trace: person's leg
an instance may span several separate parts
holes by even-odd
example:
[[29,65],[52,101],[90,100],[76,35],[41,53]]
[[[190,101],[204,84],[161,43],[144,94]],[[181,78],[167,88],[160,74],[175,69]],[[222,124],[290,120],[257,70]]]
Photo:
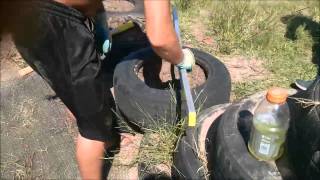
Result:
[[100,141],[92,140],[83,137],[79,134],[77,139],[76,150],[76,155],[78,163],[81,176],[84,179],[100,179],[101,177],[101,169],[103,161],[103,156],[106,148],[110,147],[111,143],[105,143]]
[[101,74],[101,61],[96,48],[93,29],[86,25],[89,20],[78,11],[52,1],[36,1],[34,5],[26,1],[25,14],[18,25],[17,32],[14,32],[14,40],[19,51],[28,64],[47,81],[66,106],[67,106],[77,119],[78,130],[81,135],[78,139],[76,153],[80,172],[84,179],[93,178],[100,179],[103,154],[106,142],[108,147],[111,143],[113,134],[112,130],[113,125],[110,108],[110,104],[106,95],[106,89]]

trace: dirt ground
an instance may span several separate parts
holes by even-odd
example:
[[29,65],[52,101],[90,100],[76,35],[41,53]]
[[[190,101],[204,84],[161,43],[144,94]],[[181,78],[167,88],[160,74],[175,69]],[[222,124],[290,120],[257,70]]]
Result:
[[130,11],[134,9],[134,4],[132,2],[124,0],[104,0],[103,2],[105,6],[109,11],[116,12],[126,12]]
[[[217,58],[222,61],[226,66],[230,74],[232,82],[235,83],[247,81],[252,80],[259,80],[265,78],[270,73],[264,68],[262,60],[257,58],[250,58],[242,56],[223,56]],[[209,47],[213,50],[218,50],[218,44],[212,37],[205,35],[208,30],[207,28],[200,19],[195,19],[190,29],[192,29],[191,34],[195,37],[196,41]],[[208,17],[210,13],[206,10],[202,10],[199,12],[202,17]]]
[[230,74],[232,82],[242,82],[250,80],[257,80],[264,79],[269,73],[263,66],[263,61],[258,59],[253,58],[249,58],[242,56],[235,56],[233,57],[223,57],[221,58],[224,62]]
[[0,58],[1,68],[1,170],[1,177],[5,179],[45,179],[49,178],[58,179],[70,178],[75,179],[79,178],[76,162],[74,156],[74,144],[77,129],[73,118],[69,114],[65,106],[61,103],[59,99],[50,99],[54,94],[50,87],[37,75],[33,72],[23,76],[19,73],[26,65],[17,51],[7,35],[1,42]]

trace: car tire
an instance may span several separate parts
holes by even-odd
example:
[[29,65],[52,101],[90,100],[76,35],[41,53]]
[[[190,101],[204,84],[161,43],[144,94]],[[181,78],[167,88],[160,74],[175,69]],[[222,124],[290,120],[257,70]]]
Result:
[[[184,101],[179,102],[179,97],[177,97],[177,101],[172,101],[173,92],[168,89],[158,89],[149,87],[146,83],[139,79],[137,75],[137,68],[143,63],[155,61],[156,59],[160,59],[153,51],[151,48],[146,48],[130,55],[117,65],[114,74],[114,90],[116,102],[123,115],[130,121],[142,128],[151,128],[160,123],[158,122],[176,124],[177,114],[184,118],[186,111],[186,105]],[[207,79],[205,83],[191,90],[195,103],[196,109],[200,108],[205,109],[214,105],[228,102],[231,88],[230,76],[224,64],[212,56],[200,50],[192,49],[193,52],[196,58],[196,63],[204,69]]]
[[253,112],[258,102],[265,96],[265,92],[254,95],[242,101],[229,106],[221,118],[217,125],[217,133],[213,138],[214,145],[208,147],[208,166],[210,173],[212,179],[245,179],[249,180],[258,179],[296,179],[296,176],[293,171],[290,163],[288,160],[288,155],[286,151],[276,162],[272,161],[268,162],[263,161],[259,161],[251,155],[247,148],[247,143],[249,138],[252,122]]
[[218,120],[224,112],[229,105],[230,104],[219,104],[211,107],[199,113],[198,118],[197,117],[198,122],[195,128],[187,130],[186,135],[182,137],[178,143],[177,150],[174,154],[174,166],[172,169],[173,173],[173,177],[177,179],[208,179],[209,175],[207,164],[207,158],[206,145],[208,141],[212,142],[212,139],[214,136],[216,128],[216,124]]

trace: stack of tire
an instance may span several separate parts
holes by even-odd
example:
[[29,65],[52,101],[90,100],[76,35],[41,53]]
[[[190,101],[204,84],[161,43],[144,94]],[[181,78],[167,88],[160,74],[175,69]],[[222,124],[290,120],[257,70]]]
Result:
[[[149,86],[137,77],[137,71],[142,65],[151,62],[160,61],[160,58],[153,52],[151,48],[145,48],[150,45],[143,31],[141,19],[144,19],[143,12],[143,1],[133,0],[129,0],[135,5],[133,10],[126,12],[107,11],[109,17],[126,17],[138,24],[140,28],[137,27],[136,32],[128,31],[113,37],[113,42],[110,60],[108,66],[112,69],[116,66],[114,74],[114,89],[116,101],[121,114],[127,119],[141,127],[146,128],[151,128],[154,124],[150,119],[165,119],[171,123],[175,124],[177,114],[181,117],[185,116],[186,110],[186,105],[183,100],[177,103],[172,102],[172,92],[168,89],[157,89]],[[206,82],[202,85],[193,89],[192,92],[194,99],[197,99],[196,108],[205,109],[217,104],[225,103],[229,101],[230,91],[231,86],[229,74],[225,67],[220,61],[208,54],[199,50],[193,49],[196,58],[196,62],[203,70],[206,76]],[[127,37],[132,37],[135,39],[129,42]],[[180,94],[177,94],[177,100],[180,100]],[[136,37],[142,37],[137,41]],[[148,121],[146,115],[150,117]]]
[[[143,81],[138,78],[137,73],[137,68],[141,67],[142,64],[150,62],[152,63],[161,60],[150,47],[131,54],[118,64],[115,70],[114,77],[114,90],[116,102],[120,112],[131,124],[137,124],[142,132],[144,128],[150,129],[154,128],[155,124],[168,123],[173,124],[177,124],[177,117],[179,113],[182,118],[186,115],[186,103],[182,100],[176,104],[173,103],[172,98],[172,93],[170,89],[158,89],[150,87]],[[229,73],[223,63],[214,57],[202,51],[193,48],[192,50],[196,58],[196,64],[202,68],[206,76],[206,80],[205,83],[191,90],[194,99],[205,99],[205,101],[200,103],[195,103],[195,107],[196,109],[200,108],[206,110],[202,113],[203,119],[211,113],[212,106],[227,103],[229,100],[231,86]],[[185,147],[183,143],[180,143],[178,151],[182,153],[181,156],[188,155],[188,152],[183,153]],[[185,142],[189,141],[188,136],[183,136],[180,142]],[[154,120],[165,120],[166,122],[155,123]],[[144,174],[145,177],[150,177],[150,174]],[[200,131],[201,127],[200,125],[196,130]],[[192,169],[191,174],[198,169]],[[181,103],[180,107],[176,106]],[[202,117],[199,116],[200,122]],[[204,109],[211,108],[208,110]]]
[[[282,179],[283,176],[288,179],[295,179],[295,176],[292,172],[292,168],[288,166],[288,162],[287,155],[275,164],[274,162],[257,161],[247,150],[247,143],[249,136],[254,109],[259,101],[263,98],[264,93],[258,93],[240,102],[229,105],[224,105],[214,106],[200,113],[199,118],[199,123],[193,131],[189,131],[185,137],[179,144],[178,151],[175,155],[174,163],[176,167],[175,169],[174,176],[179,179],[255,179]],[[201,133],[201,129],[208,128],[208,130]]]
[[[230,86],[230,80],[228,72],[225,67],[219,60],[204,52],[194,49],[192,49],[196,57],[198,65],[203,68],[207,77],[206,83],[192,90],[194,98],[199,98],[208,99],[202,106],[203,110],[198,117],[198,123],[196,127],[192,129],[187,129],[186,133],[178,143],[178,147],[177,152],[174,156],[174,161],[173,176],[177,178],[198,179],[204,179],[209,177],[219,179],[262,179],[266,177],[273,179],[281,179],[280,173],[275,165],[255,160],[248,152],[245,140],[248,136],[249,126],[245,123],[238,123],[239,118],[246,122],[250,122],[251,112],[247,109],[254,107],[256,103],[253,98],[230,106],[226,104],[229,100]],[[145,62],[155,61],[160,58],[153,52],[151,48],[146,48],[131,54],[118,64],[114,76],[114,84],[116,101],[120,111],[129,121],[143,128],[153,128],[155,124],[152,120],[164,119],[168,121],[167,123],[175,124],[177,112],[167,114],[175,104],[172,104],[171,98],[172,94],[169,89],[159,89],[151,88],[138,78],[137,73],[137,69]],[[181,109],[186,110],[186,105],[182,102]],[[222,114],[228,106],[227,113]],[[200,154],[208,154],[201,158]],[[200,104],[196,104],[196,108],[199,108]],[[146,114],[151,117],[146,119]],[[243,125],[242,132],[239,130]],[[146,178],[151,175],[145,174]]]
[[[310,179],[315,179],[319,178],[319,133],[319,120],[315,120],[314,123],[304,127],[312,130],[302,136],[295,134],[292,139],[288,141],[290,145],[287,151],[277,162],[268,162],[258,161],[250,155],[247,149],[247,141],[249,136],[254,108],[264,95],[260,93],[237,103],[230,105],[224,103],[228,102],[230,90],[230,81],[228,73],[223,64],[215,58],[208,54],[198,50],[192,49],[197,59],[197,63],[202,67],[206,73],[207,79],[205,84],[192,90],[194,98],[202,91],[203,98],[207,100],[203,107],[204,110],[198,116],[198,123],[196,127],[192,129],[187,129],[186,134],[179,140],[177,152],[174,156],[174,160],[173,177],[183,179],[295,179],[303,177],[310,177]],[[166,114],[173,105],[171,99],[171,92],[167,89],[156,89],[150,87],[137,77],[137,68],[144,62],[153,61],[158,58],[151,48],[146,48],[131,54],[123,61],[119,63],[115,71],[114,82],[116,102],[122,114],[126,116],[128,120],[141,127],[152,128],[154,123],[145,118],[146,113],[153,119],[164,119],[172,123],[176,123],[176,119],[171,115]],[[290,133],[300,131],[299,134],[303,134],[301,128],[303,123],[299,119],[291,122],[296,122],[295,129],[290,129]],[[304,160],[298,162],[296,157],[291,155],[299,153],[307,156],[299,156]],[[312,111],[314,117],[319,117],[319,108]],[[297,169],[304,169],[303,173],[297,175]],[[297,146],[296,142],[305,143],[305,146]],[[182,102],[181,109],[186,109],[186,105]],[[309,139],[313,142],[312,146],[308,146]],[[314,89],[314,94],[318,93],[320,89]],[[144,174],[145,177],[154,177],[149,174]],[[311,147],[309,148],[295,148],[293,147]],[[307,111],[300,111],[307,115]],[[303,162],[305,167],[298,163]],[[195,105],[199,108],[199,103]],[[314,95],[317,99],[319,96]],[[300,125],[296,127],[298,122]],[[294,139],[298,140],[293,142]]]
[[[299,92],[291,96],[288,100],[291,114],[290,127],[288,131],[287,138],[285,145],[285,151],[281,158],[275,161],[266,162],[256,160],[249,152],[247,148],[254,110],[257,105],[265,96],[265,92],[261,92],[253,95],[237,103],[234,103],[226,107],[215,106],[204,111],[199,116],[199,125],[192,131],[187,132],[186,138],[180,142],[178,151],[175,157],[175,165],[177,166],[175,176],[180,179],[261,179],[310,179],[315,180],[320,178],[320,106],[318,105],[320,98],[320,79],[318,78],[308,90]],[[203,123],[209,119],[203,118],[209,115],[220,111],[219,115],[210,117],[209,121],[213,122],[206,134],[205,143],[203,143],[203,138],[199,140],[200,135],[199,130],[204,127]],[[205,150],[205,157],[199,157],[199,152],[203,154],[203,149]],[[305,104],[301,103],[301,97],[305,102],[309,102],[309,107]],[[205,148],[203,148],[201,143],[205,144]],[[221,111],[224,111],[221,115]]]
[[[146,48],[133,53],[127,57],[117,65],[114,76],[114,87],[116,102],[122,114],[133,123],[143,128],[152,128],[155,124],[152,120],[165,120],[169,123],[174,124],[176,123],[176,117],[180,108],[174,108],[178,105],[172,101],[172,93],[170,89],[158,89],[150,87],[144,82],[137,77],[137,70],[143,63],[154,62],[160,59],[151,48]],[[202,68],[206,75],[206,82],[203,84],[191,90],[194,99],[205,99],[205,101],[194,105],[196,109],[200,108],[205,109],[215,105],[225,103],[229,101],[230,85],[230,80],[228,72],[223,64],[218,60],[212,56],[202,51],[196,49],[192,49],[196,59],[196,63]],[[182,99],[181,106],[181,116],[184,118],[187,107]]]

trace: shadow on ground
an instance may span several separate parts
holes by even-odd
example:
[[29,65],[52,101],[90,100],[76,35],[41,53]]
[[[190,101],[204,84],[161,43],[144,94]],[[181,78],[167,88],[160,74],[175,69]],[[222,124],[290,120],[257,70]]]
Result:
[[295,15],[291,15],[283,16],[281,19],[282,23],[286,24],[287,25],[286,30],[285,37],[294,41],[297,40],[297,36],[296,32],[297,30],[300,26],[304,26],[304,30],[309,32],[313,40],[312,53],[312,61],[313,63],[318,65],[318,74],[320,74],[320,68],[319,70],[320,62],[320,23],[315,21],[310,17],[305,16],[301,14],[297,14]]

